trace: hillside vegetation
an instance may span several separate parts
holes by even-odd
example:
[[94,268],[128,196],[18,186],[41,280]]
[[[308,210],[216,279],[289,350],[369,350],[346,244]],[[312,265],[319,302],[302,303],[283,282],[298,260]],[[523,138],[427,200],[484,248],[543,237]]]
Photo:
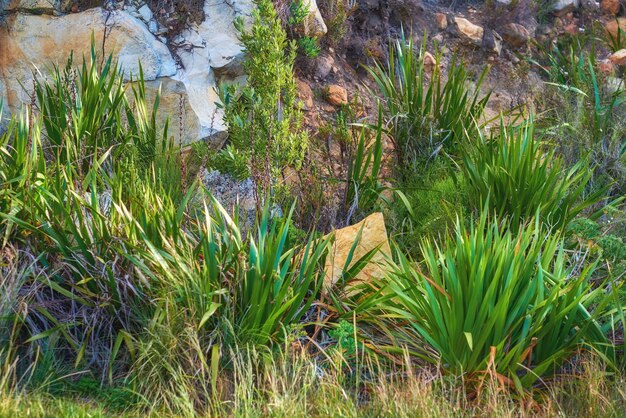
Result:
[[[297,32],[303,21],[302,3],[292,3],[287,20],[270,0],[259,0],[251,24],[235,23],[245,50],[246,84],[222,84],[219,93],[229,135],[221,149],[206,141],[185,148],[160,116],[160,99],[149,100],[142,71],[129,83],[113,56],[102,56],[94,44],[90,57],[68,57],[67,65],[51,67],[50,76],[34,78],[32,101],[10,119],[0,141],[0,416],[429,416],[622,416],[626,407],[626,365],[624,331],[626,312],[626,88],[603,71],[595,49],[624,47],[607,33],[567,35],[552,44],[533,43],[519,53],[521,63],[541,70],[543,93],[532,103],[489,115],[488,65],[475,74],[461,53],[454,54],[424,35],[404,32],[385,40],[386,50],[363,63],[371,108],[333,88],[316,93],[335,106],[332,123],[308,126],[294,73],[329,45]],[[354,224],[382,211],[390,245],[368,245],[364,226],[346,246],[338,227]],[[250,202],[224,202],[205,180],[214,171],[235,184],[251,184]],[[341,37],[337,21],[328,34]],[[329,264],[338,277],[329,284]]]

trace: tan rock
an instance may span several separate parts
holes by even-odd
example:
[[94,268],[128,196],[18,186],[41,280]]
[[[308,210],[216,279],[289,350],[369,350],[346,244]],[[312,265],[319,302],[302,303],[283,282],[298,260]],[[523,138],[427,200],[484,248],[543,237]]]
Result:
[[425,70],[430,73],[434,70],[437,63],[435,58],[430,52],[426,51],[424,55],[423,63],[424,67]]
[[448,27],[447,16],[443,13],[435,13],[435,18],[438,29],[443,30],[444,30]]
[[626,64],[626,49],[622,49],[610,55],[609,60],[615,65],[622,65]]
[[327,102],[334,106],[339,106],[348,104],[348,96],[347,92],[345,88],[338,85],[330,85],[327,89]]
[[[11,0],[4,8],[4,10],[12,11],[16,11],[30,13],[38,13],[53,14],[55,10],[59,10],[60,5],[58,0]],[[2,5],[0,1],[0,10]]]
[[522,25],[515,23],[508,23],[501,28],[499,32],[501,35],[505,43],[513,47],[521,47],[527,44],[531,40],[531,35],[527,28]]
[[614,39],[618,39],[618,32],[621,31],[620,35],[621,39],[626,39],[626,18],[622,17],[609,21],[605,26],[605,31],[607,35]]
[[353,283],[360,282],[366,282],[373,279],[384,277],[383,265],[386,257],[392,255],[387,235],[384,219],[382,213],[374,213],[362,221],[354,225],[334,231],[335,240],[327,258],[325,268],[324,287],[330,287],[336,285],[341,278],[347,260],[353,245],[360,232],[361,236],[357,244],[349,267],[375,248],[379,248],[368,264],[360,272]]
[[620,0],[602,0],[600,6],[601,10],[606,13],[614,15],[618,14],[620,10]]
[[464,18],[460,17],[454,17],[454,21],[457,29],[457,33],[460,37],[464,38],[472,43],[477,46],[481,46],[482,45],[484,30],[481,26],[474,24],[468,20]]
[[[183,83],[167,77],[145,82],[146,100],[150,108],[160,90],[160,99],[157,123],[159,128],[163,127],[168,117],[169,119],[168,136],[178,146],[181,142],[183,146],[195,141],[201,136],[200,132],[201,128],[199,119],[189,103],[187,91]],[[133,99],[132,94],[127,94],[132,104]]]

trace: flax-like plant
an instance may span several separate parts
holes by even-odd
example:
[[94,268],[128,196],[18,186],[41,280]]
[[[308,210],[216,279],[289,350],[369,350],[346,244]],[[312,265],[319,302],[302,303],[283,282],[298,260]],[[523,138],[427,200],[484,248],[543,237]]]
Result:
[[468,229],[459,221],[456,226],[456,237],[442,247],[428,240],[423,241],[421,247],[424,263],[419,266],[398,252],[399,263],[389,274],[389,288],[395,297],[386,300],[384,310],[411,329],[439,355],[437,361],[445,371],[455,374],[467,374],[472,378],[480,378],[490,371],[502,381],[521,389],[530,386],[539,378],[556,370],[584,345],[601,349],[607,342],[605,331],[598,318],[606,313],[611,299],[602,286],[591,286],[590,277],[594,267],[593,263],[577,271],[567,269],[565,254],[559,237],[547,235],[537,218],[530,225],[514,231],[508,225],[503,227],[497,220],[491,221],[486,209],[476,224]]
[[389,45],[389,61],[385,64],[378,62],[367,68],[382,94],[385,107],[385,123],[389,128],[394,141],[398,162],[410,167],[418,158],[425,159],[445,148],[455,148],[468,132],[470,137],[482,122],[484,110],[491,94],[481,97],[480,88],[488,70],[486,69],[480,74],[473,88],[468,87],[470,75],[463,64],[454,57],[449,68],[447,79],[443,79],[440,67],[440,54],[435,55],[435,62],[431,65],[425,65],[426,49],[426,38],[419,49],[415,46],[411,36],[408,40],[403,36]]
[[480,208],[488,202],[490,211],[502,217],[508,217],[514,230],[539,213],[541,221],[548,227],[561,230],[577,215],[583,210],[601,199],[603,190],[587,194],[586,187],[593,174],[593,170],[585,160],[581,161],[569,170],[565,169],[562,159],[558,158],[553,150],[545,151],[535,139],[534,120],[530,119],[519,126],[506,126],[502,123],[498,132],[489,136],[480,131],[476,141],[465,148],[463,159],[462,171],[471,192],[475,207]]
[[314,240],[311,236],[303,248],[293,245],[288,237],[293,209],[287,217],[276,220],[271,220],[269,208],[265,208],[256,229],[256,234],[249,237],[249,247],[244,273],[234,283],[234,316],[232,321],[235,328],[236,336],[239,343],[257,345],[266,344],[277,338],[281,338],[286,328],[300,320],[318,294],[322,284],[324,262],[332,236]]

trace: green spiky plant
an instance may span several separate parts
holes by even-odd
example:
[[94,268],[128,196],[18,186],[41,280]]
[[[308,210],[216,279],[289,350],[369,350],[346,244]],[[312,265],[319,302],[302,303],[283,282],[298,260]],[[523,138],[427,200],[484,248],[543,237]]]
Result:
[[426,35],[420,49],[415,46],[411,36],[407,40],[403,34],[401,38],[391,43],[389,49],[389,58],[386,64],[378,62],[367,69],[381,92],[385,110],[385,125],[390,127],[390,134],[393,139],[398,163],[412,169],[417,159],[423,161],[445,149],[453,149],[482,125],[484,109],[491,94],[481,96],[480,88],[488,69],[483,70],[472,90],[468,86],[470,75],[463,64],[455,57],[451,63],[447,78],[443,79],[440,64],[440,54],[435,55],[432,67],[425,66],[426,48]]
[[520,389],[531,386],[541,377],[554,372],[583,347],[594,348],[602,351],[607,342],[606,331],[599,319],[610,311],[611,298],[602,286],[591,286],[590,279],[594,263],[573,274],[566,266],[566,257],[560,239],[546,234],[538,218],[519,230],[512,230],[509,225],[500,225],[499,220],[491,220],[486,208],[475,225],[468,229],[460,222],[456,223],[456,237],[442,246],[425,239],[421,246],[424,263],[420,267],[398,252],[399,264],[389,274],[389,288],[395,297],[386,300],[383,310],[412,330],[437,352],[437,361],[444,371],[480,380],[491,373],[504,383]]
[[603,197],[603,190],[588,194],[586,188],[594,172],[586,161],[582,161],[570,169],[566,169],[562,159],[558,158],[553,150],[544,150],[535,138],[534,121],[530,119],[518,127],[506,126],[502,123],[498,132],[489,136],[481,132],[474,143],[465,147],[462,169],[462,173],[471,191],[470,195],[475,208],[480,208],[488,201],[490,211],[501,217],[509,217],[513,229],[530,220],[538,213],[543,224],[556,230],[563,230],[569,222],[586,208],[598,202]]

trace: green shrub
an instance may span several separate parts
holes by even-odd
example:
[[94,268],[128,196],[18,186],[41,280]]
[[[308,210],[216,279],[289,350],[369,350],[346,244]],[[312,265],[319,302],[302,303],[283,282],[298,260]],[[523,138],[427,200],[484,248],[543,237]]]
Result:
[[566,269],[567,259],[557,236],[547,236],[537,220],[518,231],[489,221],[486,209],[475,226],[468,229],[461,223],[457,223],[455,237],[441,247],[430,240],[423,240],[421,246],[424,265],[419,267],[399,253],[399,265],[389,274],[390,289],[394,296],[381,309],[406,324],[437,353],[439,363],[448,373],[459,374],[468,373],[471,380],[488,373],[496,373],[519,389],[530,386],[539,378],[555,371],[585,344],[601,349],[607,340],[599,318],[608,312],[611,298],[602,286],[592,287],[589,281],[594,266],[585,267],[574,276]]
[[320,51],[320,47],[319,47],[317,38],[305,36],[298,39],[297,42],[301,52],[303,55],[309,58],[315,58],[319,55]]
[[302,128],[302,113],[297,104],[297,94],[293,71],[296,50],[295,41],[290,43],[271,2],[267,0],[261,0],[257,3],[258,9],[254,12],[253,23],[250,29],[246,30],[242,19],[236,20],[236,27],[240,34],[240,39],[245,49],[246,57],[243,65],[247,75],[247,83],[245,87],[237,85],[221,85],[220,94],[225,113],[225,120],[229,129],[229,140],[240,153],[248,158],[253,177],[259,182],[257,177],[276,177],[281,168],[291,165],[298,167],[301,163],[307,146],[307,133]]
[[557,157],[553,149],[545,153],[535,139],[534,123],[532,119],[517,127],[506,126],[502,124],[498,132],[488,137],[480,132],[475,142],[466,148],[463,159],[462,171],[468,185],[475,208],[480,208],[488,202],[489,210],[501,217],[508,217],[514,230],[521,224],[528,221],[538,213],[543,224],[552,229],[563,229],[576,215],[602,198],[602,191],[587,195],[585,191],[594,171],[583,161],[566,171],[562,159]]
[[470,76],[465,66],[454,58],[450,65],[447,77],[444,81],[440,67],[440,58],[438,54],[431,72],[425,67],[426,45],[425,40],[417,53],[411,37],[408,41],[403,37],[390,45],[389,52],[389,59],[386,65],[378,62],[368,70],[382,94],[385,107],[385,125],[390,127],[390,134],[393,139],[398,162],[409,171],[416,169],[418,160],[422,162],[439,153],[443,149],[453,149],[469,135],[470,139],[480,128],[485,107],[490,95],[480,96],[480,88],[483,80],[487,73],[487,69],[482,73],[471,90],[468,86]]

